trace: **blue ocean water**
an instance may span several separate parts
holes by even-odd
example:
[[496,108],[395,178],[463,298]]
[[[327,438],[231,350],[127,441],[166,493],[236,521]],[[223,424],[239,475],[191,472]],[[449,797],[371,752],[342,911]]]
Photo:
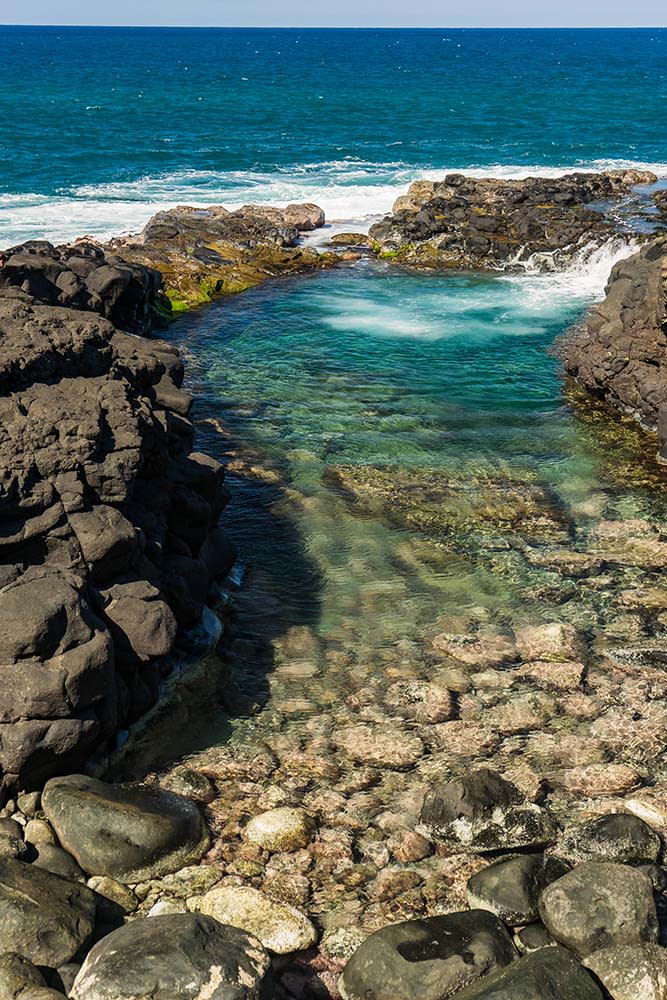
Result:
[[667,30],[423,30],[125,29],[0,27],[0,56],[4,83],[0,91],[0,244],[42,235],[57,239],[87,233],[102,235],[139,228],[157,207],[180,202],[320,201],[332,218],[350,219],[388,210],[395,195],[413,179],[452,168],[515,174],[569,168],[599,168],[619,162],[657,164],[658,172],[667,174],[667,154],[663,120],[667,97]]

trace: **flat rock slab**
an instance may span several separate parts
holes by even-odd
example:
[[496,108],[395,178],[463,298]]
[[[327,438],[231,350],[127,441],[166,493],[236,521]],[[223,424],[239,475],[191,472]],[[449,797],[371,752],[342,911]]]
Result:
[[80,775],[53,779],[46,784],[42,796],[42,806],[63,847],[73,855],[83,870],[90,875],[106,875],[127,883],[143,881],[169,874],[200,858],[208,847],[209,839],[197,806],[192,802],[173,793],[152,787],[113,785]]
[[[559,947],[547,947],[522,958],[508,967],[485,978],[475,985],[456,994],[456,1000],[556,1000],[602,1000],[602,994],[592,978],[568,951]],[[638,994],[634,1000],[639,1000]]]
[[116,930],[96,944],[90,952],[76,978],[70,996],[72,1000],[206,1000],[273,1000],[274,992],[269,979],[270,958],[258,941],[237,928],[223,926],[210,917],[190,914],[170,914],[139,919]]
[[656,943],[658,936],[658,924],[652,884],[648,876],[639,870],[624,865],[605,862],[589,862],[581,865],[546,888],[540,897],[539,912],[542,920],[555,939],[582,957],[589,956],[600,949],[616,944]]
[[204,895],[198,907],[203,913],[213,917],[221,922],[244,930],[256,937],[267,949],[278,954],[287,954],[311,948],[317,940],[317,931],[308,918],[299,910],[285,903],[280,902],[251,887],[245,886],[224,886],[213,889]]
[[95,916],[94,895],[86,886],[71,882],[40,868],[9,858],[0,858],[0,952],[15,952],[35,965],[55,967],[69,962],[92,936]]
[[507,965],[516,958],[517,952],[505,927],[494,915],[482,910],[474,910],[402,922],[383,928],[366,939],[347,964],[340,983],[341,992],[345,1000],[444,1000],[480,977]]

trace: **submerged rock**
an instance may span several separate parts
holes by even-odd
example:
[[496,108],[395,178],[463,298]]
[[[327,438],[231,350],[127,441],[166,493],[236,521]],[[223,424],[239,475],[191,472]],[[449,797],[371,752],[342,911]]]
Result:
[[516,958],[517,953],[505,927],[496,917],[485,911],[476,910],[407,921],[383,928],[367,938],[354,954],[346,966],[340,984],[344,1000],[430,1000],[443,1000],[486,974],[507,965]]
[[199,811],[192,802],[172,793],[154,787],[113,785],[78,775],[49,780],[42,793],[42,807],[56,832],[61,844],[72,854],[84,871],[91,875],[105,875],[127,882],[137,882],[172,872],[201,857],[208,847],[208,836]]
[[314,824],[311,818],[301,809],[281,807],[260,814],[252,818],[244,830],[244,839],[269,851],[274,852],[294,851],[306,847],[310,841],[314,830]]
[[516,786],[502,778],[498,773],[488,769],[480,769],[469,773],[462,778],[433,788],[426,795],[420,818],[421,830],[432,839],[480,853],[497,850],[508,850],[519,847],[537,847],[551,843],[557,834],[553,821],[547,812],[525,798]]
[[210,917],[188,914],[173,914],[138,919],[106,936],[92,948],[76,978],[70,996],[73,1000],[212,1000],[272,1000],[274,994],[269,975],[269,957],[256,939],[236,928],[222,925]]

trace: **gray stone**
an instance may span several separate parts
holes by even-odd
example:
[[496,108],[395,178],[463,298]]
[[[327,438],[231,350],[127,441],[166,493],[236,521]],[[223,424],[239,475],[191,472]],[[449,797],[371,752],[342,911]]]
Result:
[[6,858],[0,858],[0,951],[14,951],[39,966],[56,967],[71,960],[92,936],[95,913],[95,905],[92,891],[82,885],[68,881],[32,865]]
[[47,843],[37,846],[37,857],[33,860],[33,865],[72,881],[85,882],[85,874],[72,856],[66,851],[55,845]]
[[483,976],[507,965],[516,958],[517,952],[505,927],[494,915],[482,910],[476,910],[407,921],[385,927],[368,937],[357,950],[345,967],[340,986],[345,1000],[433,1000],[443,1000]]
[[520,847],[534,847],[546,845],[555,839],[556,833],[553,821],[547,812],[525,798],[516,786],[502,778],[497,772],[484,768],[468,773],[462,778],[431,788],[426,795],[420,817],[420,831],[430,839],[460,846],[467,850],[482,853],[487,851],[504,850]]
[[70,1000],[203,1000],[272,1000],[275,996],[269,977],[270,962],[267,954],[257,940],[240,930],[220,924],[210,917],[190,914],[172,914],[138,919],[113,932],[93,947],[76,978]]
[[509,967],[484,978],[478,983],[456,994],[456,1000],[602,1000],[602,993],[591,977],[569,952],[560,947],[546,947],[523,957]]
[[469,905],[473,908],[481,908],[494,913],[511,927],[529,923],[538,918],[538,900],[544,888],[569,872],[569,867],[557,858],[539,854],[535,855],[529,854],[501,858],[472,876],[468,882],[467,891]]
[[614,1000],[667,1000],[667,950],[655,944],[617,944],[597,951],[585,961],[586,966],[595,974]]
[[623,865],[606,862],[587,862],[546,888],[540,897],[539,910],[542,921],[557,941],[584,957],[613,944],[648,943],[658,941],[658,928],[656,911],[651,880],[642,872]]
[[201,857],[208,847],[208,837],[199,811],[191,801],[154,787],[113,785],[78,775],[49,780],[42,793],[42,806],[63,847],[73,855],[83,870],[90,875],[107,875],[122,882],[138,882],[170,873]]
[[30,987],[45,987],[46,983],[40,971],[28,960],[15,952],[6,952],[0,955],[0,997],[4,1000],[11,1000],[24,995],[24,991]]
[[630,814],[618,813],[605,815],[584,823],[572,824],[566,828],[555,850],[556,854],[573,864],[594,860],[636,864],[656,862],[660,854],[661,844],[659,836],[640,818]]

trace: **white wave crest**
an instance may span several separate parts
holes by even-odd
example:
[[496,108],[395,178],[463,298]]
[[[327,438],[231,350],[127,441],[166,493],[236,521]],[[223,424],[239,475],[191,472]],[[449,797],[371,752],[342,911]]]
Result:
[[659,176],[667,178],[667,163],[645,163],[626,160],[598,160],[554,167],[535,164],[476,166],[465,168],[434,167],[426,169],[401,161],[391,161],[379,164],[352,157],[337,161],[295,164],[271,171],[208,171],[184,170],[125,181],[80,186],[62,190],[54,197],[38,193],[0,192],[0,247],[35,238],[65,241],[86,234],[102,238],[138,231],[155,212],[182,204],[221,204],[232,207],[251,202],[283,206],[291,202],[314,201],[323,208],[329,221],[351,224],[373,219],[389,212],[397,195],[405,192],[412,181],[423,178],[437,180],[453,170],[478,177],[519,178],[529,176],[556,177],[568,172],[634,168],[651,170]]

